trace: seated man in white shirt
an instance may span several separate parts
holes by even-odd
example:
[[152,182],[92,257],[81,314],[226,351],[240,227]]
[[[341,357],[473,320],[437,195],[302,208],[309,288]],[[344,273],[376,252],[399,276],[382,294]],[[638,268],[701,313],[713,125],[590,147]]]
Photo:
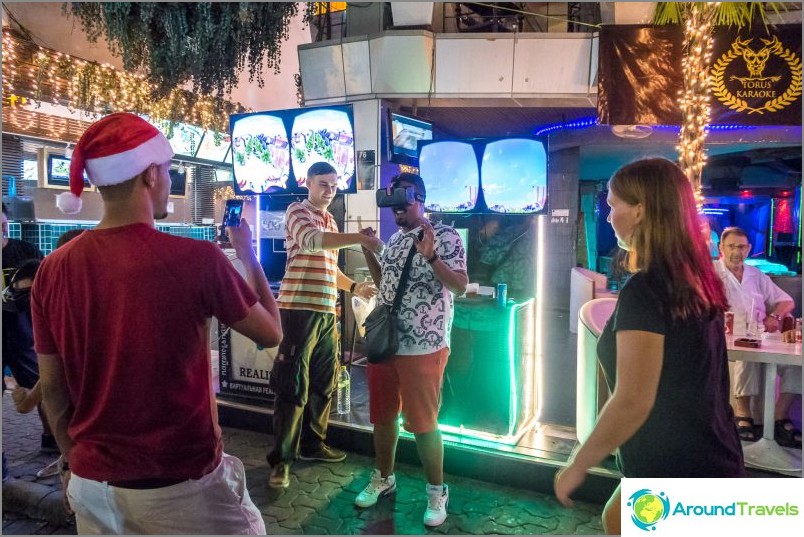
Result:
[[[734,314],[734,334],[744,334],[747,324],[755,321],[762,322],[765,331],[771,333],[780,329],[780,319],[791,312],[795,306],[792,298],[773,283],[769,277],[758,269],[744,263],[751,249],[746,232],[738,227],[727,227],[721,234],[720,247],[721,257],[715,264],[725,287],[730,307]],[[760,363],[737,361],[734,365],[733,387],[735,399],[735,419],[742,440],[753,441],[759,438],[754,430],[750,407],[750,397],[760,393]],[[779,366],[778,371],[781,377],[780,393],[775,405],[775,436],[778,444],[801,448],[801,433],[788,418],[788,410],[796,395],[801,393],[802,383],[800,366]]]

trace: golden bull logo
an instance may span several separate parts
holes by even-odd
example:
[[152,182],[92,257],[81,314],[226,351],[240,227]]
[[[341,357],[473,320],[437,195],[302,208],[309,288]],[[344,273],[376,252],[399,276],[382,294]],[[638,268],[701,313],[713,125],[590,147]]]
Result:
[[774,36],[770,39],[758,39],[759,43],[754,43],[754,38],[741,39],[737,37],[732,43],[730,49],[722,55],[712,66],[710,79],[713,95],[725,106],[735,111],[756,114],[775,113],[790,105],[800,98],[802,91],[802,66],[801,59]]

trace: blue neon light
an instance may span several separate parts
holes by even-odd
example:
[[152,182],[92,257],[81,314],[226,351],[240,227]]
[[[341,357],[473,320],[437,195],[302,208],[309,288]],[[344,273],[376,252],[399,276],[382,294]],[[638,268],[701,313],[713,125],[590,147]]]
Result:
[[[559,123],[546,126],[535,131],[534,135],[538,136],[551,133],[563,129],[581,129],[601,125],[596,117],[590,117],[581,119],[567,123]],[[722,125],[710,125],[705,129],[708,131],[731,131],[743,129],[746,130],[753,130],[758,127],[752,126],[728,124]],[[679,131],[681,126],[671,125],[656,125],[651,127],[657,130],[670,130]]]

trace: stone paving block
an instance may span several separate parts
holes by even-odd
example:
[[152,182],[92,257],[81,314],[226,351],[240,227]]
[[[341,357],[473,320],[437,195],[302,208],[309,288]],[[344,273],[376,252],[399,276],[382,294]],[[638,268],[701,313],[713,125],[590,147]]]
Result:
[[342,490],[341,486],[337,483],[329,481],[321,481],[318,488],[309,495],[313,498],[323,500],[327,500],[332,499],[334,492],[340,493]]
[[298,496],[294,499],[293,505],[296,506],[308,507],[317,511],[321,511],[325,510],[329,502],[329,500],[316,499],[309,494],[305,492],[300,492]]
[[333,519],[319,514],[316,512],[306,520],[306,529],[311,533],[335,535],[338,534],[343,521],[338,519]]
[[274,505],[268,504],[269,505],[260,506],[260,510],[264,517],[270,518],[278,522],[282,521],[287,519],[293,515],[293,508],[278,507]]
[[316,512],[312,509],[307,507],[298,506],[294,506],[292,516],[277,522],[281,527],[293,530],[301,530],[307,518],[308,518]]

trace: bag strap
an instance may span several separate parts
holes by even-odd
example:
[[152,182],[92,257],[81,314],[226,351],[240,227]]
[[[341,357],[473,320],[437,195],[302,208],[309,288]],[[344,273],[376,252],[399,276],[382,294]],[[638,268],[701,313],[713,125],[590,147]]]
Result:
[[415,243],[411,248],[404,265],[396,291],[392,307],[391,312],[395,314],[398,312],[404,292],[413,258],[416,252]]

